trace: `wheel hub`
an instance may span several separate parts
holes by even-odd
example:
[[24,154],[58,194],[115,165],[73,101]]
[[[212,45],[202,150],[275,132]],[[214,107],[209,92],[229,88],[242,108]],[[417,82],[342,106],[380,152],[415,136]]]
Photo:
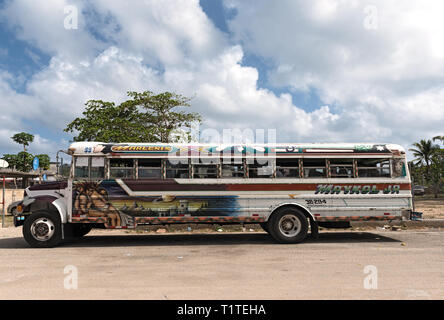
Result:
[[39,241],[46,241],[50,239],[53,235],[55,231],[55,226],[53,222],[50,219],[46,218],[40,218],[33,222],[31,226],[31,233],[34,238]]
[[36,229],[35,231],[37,236],[41,236],[39,237],[46,236],[49,232],[49,228],[47,224],[43,223],[40,223],[36,225]]
[[282,228],[286,231],[291,231],[289,230],[293,229],[294,223],[291,221],[289,220],[287,220],[283,222]]
[[281,234],[287,237],[293,237],[300,233],[301,228],[301,224],[299,220],[295,215],[289,214],[282,217],[279,222],[279,227]]

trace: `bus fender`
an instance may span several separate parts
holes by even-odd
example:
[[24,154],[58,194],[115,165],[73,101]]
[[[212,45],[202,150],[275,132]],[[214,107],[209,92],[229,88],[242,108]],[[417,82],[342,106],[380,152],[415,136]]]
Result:
[[67,223],[67,209],[65,201],[63,198],[60,198],[53,201],[52,204],[57,210],[60,216],[62,224],[63,223]]
[[292,202],[288,202],[284,203],[281,203],[275,206],[271,207],[270,213],[269,214],[267,218],[267,222],[269,218],[277,209],[278,209],[285,206],[292,206],[297,207],[303,211],[304,213],[308,214],[311,221],[316,221],[315,217],[314,216],[309,209],[298,203]]

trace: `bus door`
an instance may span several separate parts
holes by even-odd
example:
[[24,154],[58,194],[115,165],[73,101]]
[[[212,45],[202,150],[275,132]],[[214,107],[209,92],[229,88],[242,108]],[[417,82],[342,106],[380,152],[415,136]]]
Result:
[[121,221],[119,213],[112,205],[109,200],[109,191],[106,187],[105,178],[106,174],[106,161],[105,157],[89,156],[79,156],[74,158],[74,166],[72,182],[71,222],[98,223],[102,223],[106,226],[112,226],[116,227],[121,225]]

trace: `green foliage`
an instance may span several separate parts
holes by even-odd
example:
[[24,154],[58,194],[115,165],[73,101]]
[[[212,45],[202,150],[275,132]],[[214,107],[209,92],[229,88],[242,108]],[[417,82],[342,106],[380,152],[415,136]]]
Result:
[[106,102],[99,100],[91,100],[86,103],[86,109],[83,113],[83,117],[77,118],[66,127],[64,131],[67,132],[79,131],[78,135],[74,137],[74,141],[89,141],[112,142],[138,142],[144,139],[150,141],[152,137],[149,131],[145,130],[143,123],[136,106],[125,103],[116,106],[111,102]]
[[[415,160],[410,163],[411,167],[411,175],[416,184],[420,183],[430,187],[433,191],[436,198],[444,184],[444,150],[438,145],[434,145],[431,140],[424,140],[424,139],[419,142],[412,145],[416,148],[409,149],[416,158]],[[432,141],[440,140],[444,143],[444,136],[435,136]]]
[[201,116],[196,113],[189,113],[182,111],[176,111],[176,107],[190,107],[189,103],[191,99],[178,94],[166,92],[155,95],[151,91],[146,91],[141,93],[133,92],[128,92],[128,96],[133,98],[126,103],[144,108],[143,119],[146,126],[153,128],[152,132],[154,141],[167,142],[171,132],[178,128],[185,127],[190,127],[192,122],[196,121],[201,122]]
[[17,155],[15,154],[4,154],[2,158],[4,160],[8,162],[9,166],[9,168],[13,168],[16,167],[17,163]]
[[34,138],[34,135],[27,133],[23,132],[15,134],[13,137],[10,137],[17,143],[21,145],[23,145],[24,150],[26,153],[26,147],[30,145],[29,144],[33,142]]
[[178,94],[167,92],[156,95],[149,91],[140,93],[136,92],[127,92],[130,99],[116,106],[114,102],[107,102],[99,100],[91,100],[86,103],[86,108],[82,117],[77,118],[65,127],[65,132],[78,132],[78,135],[74,137],[74,141],[126,142],[167,142],[171,132],[182,127],[189,127],[193,121],[201,121],[200,115],[196,113],[190,113],[176,109],[182,107],[189,107],[190,99]]
[[430,173],[430,184],[433,189],[435,196],[436,197],[437,197],[440,190],[443,185],[444,179],[444,150],[442,149],[437,149],[433,154],[431,158]]
[[[11,138],[16,142],[24,146],[24,151],[20,152],[17,154],[4,154],[2,159],[6,160],[9,164],[9,168],[14,168],[19,171],[26,172],[31,171],[32,167],[32,163],[34,156],[26,151],[26,147],[34,141],[34,135],[22,132],[16,134]],[[44,170],[48,170],[50,165],[50,157],[46,154],[38,154],[40,168]]]
[[15,166],[18,171],[27,172],[31,171],[32,169],[32,164],[34,156],[28,152],[22,151],[22,152],[17,153],[16,164]]
[[45,170],[49,170],[50,166],[50,157],[46,154],[40,154],[35,156],[39,159],[39,165],[40,169]]
[[433,155],[435,151],[439,149],[439,146],[433,144],[431,140],[425,140],[423,139],[419,142],[412,145],[416,148],[410,148],[409,150],[414,153],[412,154],[416,157],[415,161],[416,161],[415,165],[419,166],[425,164],[426,170],[426,178],[430,180],[430,167],[432,155]]

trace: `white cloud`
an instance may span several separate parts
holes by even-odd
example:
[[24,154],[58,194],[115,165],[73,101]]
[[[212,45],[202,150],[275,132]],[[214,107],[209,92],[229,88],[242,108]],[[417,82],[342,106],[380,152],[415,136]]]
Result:
[[[363,23],[367,13],[366,3],[351,0],[281,1],[277,5],[268,1],[251,1],[227,0],[226,5],[237,10],[237,16],[228,24],[231,30],[247,51],[271,60],[276,64],[275,69],[270,71],[269,80],[276,86],[291,86],[296,91],[306,91],[315,88],[325,103],[335,105],[340,118],[335,121],[346,125],[341,129],[333,130],[335,138],[364,139],[374,137],[385,140],[409,144],[418,139],[440,133],[444,116],[441,97],[444,92],[443,61],[444,47],[440,38],[444,29],[444,20],[439,16],[444,9],[444,4],[437,1],[371,1],[377,13],[378,27],[374,30],[367,30]],[[331,122],[330,129],[336,126]]]
[[[443,26],[434,3],[426,1],[423,8],[418,1],[374,1],[379,15],[377,30],[366,30],[363,25],[365,14],[362,2],[347,0],[320,0],[312,2],[283,0],[278,2],[231,0],[225,3],[237,11],[237,16],[228,24],[234,34],[230,37],[216,28],[200,8],[198,0],[164,1],[138,1],[129,6],[123,1],[98,0],[93,3],[80,1],[50,1],[43,3],[16,0],[7,5],[0,17],[17,30],[17,36],[51,55],[50,64],[28,80],[25,93],[17,93],[10,84],[17,80],[5,72],[0,73],[1,119],[8,121],[7,132],[25,128],[32,121],[58,133],[83,110],[83,104],[90,99],[117,101],[125,99],[127,90],[173,91],[192,97],[193,110],[204,116],[206,126],[220,130],[226,128],[276,129],[279,141],[383,141],[408,144],[420,138],[439,134],[444,116],[440,103],[444,95],[444,88],[441,75],[444,64],[440,58],[444,51],[437,41]],[[265,88],[258,88],[258,69],[241,65],[245,51],[271,60],[276,66],[269,74],[270,81],[277,86],[290,86],[296,91],[316,90],[324,101],[310,113],[295,105],[290,94],[277,95]],[[78,30],[63,29],[63,7],[68,4],[78,5],[80,17]],[[66,134],[56,139],[38,138],[43,150],[66,148]],[[0,138],[0,146],[9,144]]]
[[182,65],[187,64],[191,67],[200,61],[213,57],[228,43],[225,35],[216,28],[201,9],[197,0],[138,1],[132,2],[130,7],[127,2],[117,1],[100,0],[94,2],[95,10],[103,15],[107,14],[113,17],[119,27],[116,33],[111,37],[124,49],[141,55],[149,63],[159,62],[163,65]]
[[103,44],[93,37],[90,33],[78,30],[73,30],[65,29],[64,25],[64,21],[67,16],[64,11],[65,7],[74,3],[78,9],[79,17],[79,24],[85,23],[81,12],[85,6],[84,1],[53,0],[39,1],[15,0],[7,3],[5,7],[0,13],[0,19],[6,22],[9,26],[9,28],[15,31],[18,39],[29,42],[47,54],[62,56],[70,60],[79,59],[92,55],[103,47]]

